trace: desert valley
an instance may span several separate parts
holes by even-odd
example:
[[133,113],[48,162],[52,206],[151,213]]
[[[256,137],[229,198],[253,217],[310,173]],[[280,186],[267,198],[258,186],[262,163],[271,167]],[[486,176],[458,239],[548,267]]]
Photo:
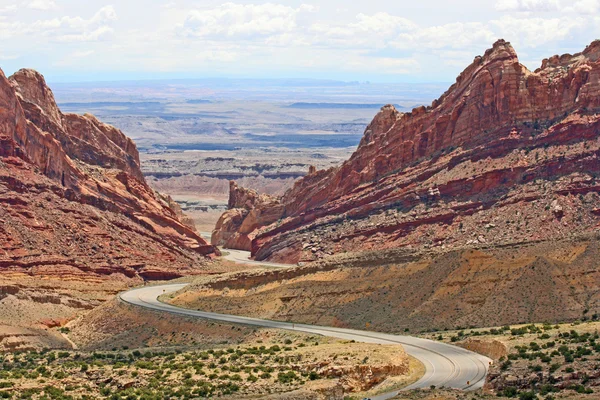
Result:
[[392,84],[311,79],[193,79],[49,84],[39,71],[22,68],[9,76],[0,71],[0,395],[2,399],[355,399],[597,399],[600,389],[600,41],[595,40],[575,54],[549,55],[535,71],[524,66],[510,42],[500,39],[462,71],[452,85],[415,83]]

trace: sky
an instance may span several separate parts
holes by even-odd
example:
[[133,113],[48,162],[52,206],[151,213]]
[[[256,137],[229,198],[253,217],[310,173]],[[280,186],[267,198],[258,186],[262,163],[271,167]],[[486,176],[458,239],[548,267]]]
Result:
[[600,38],[600,0],[431,0],[427,1],[383,0],[298,0],[247,1],[179,0],[0,0],[0,66],[7,75],[23,67],[34,68],[43,73],[49,82],[63,82],[227,77],[236,78],[309,78],[381,82],[452,82],[463,69],[501,37],[511,42],[519,55],[520,61],[532,70],[540,66],[542,59],[557,54],[580,52],[595,39]]

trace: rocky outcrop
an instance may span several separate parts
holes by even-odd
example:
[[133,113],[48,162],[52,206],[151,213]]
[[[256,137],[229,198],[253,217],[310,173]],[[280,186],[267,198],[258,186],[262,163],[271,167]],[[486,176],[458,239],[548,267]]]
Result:
[[498,360],[503,357],[506,357],[508,353],[506,346],[501,342],[497,340],[484,340],[472,338],[468,338],[463,341],[455,344],[461,347],[486,356],[494,360]]
[[259,194],[255,191],[238,186],[234,181],[230,181],[230,189],[228,205],[229,210],[220,217],[212,234],[211,243],[216,246],[221,246],[228,248],[246,250],[250,251],[252,241],[258,229],[272,224],[279,220],[283,213],[283,207],[278,198],[264,194]]
[[409,365],[408,356],[396,363],[391,363],[380,365],[356,365],[352,366],[336,365],[323,361],[307,365],[293,366],[291,367],[303,373],[308,374],[312,371],[316,371],[321,376],[331,379],[339,379],[339,382],[346,393],[367,391],[379,384],[389,377],[408,375],[409,371]]
[[156,194],[146,183],[140,169],[138,152],[134,143],[119,130],[101,122],[91,115],[63,114],[57,106],[52,92],[41,75],[33,70],[21,70],[7,79],[0,70],[0,240],[0,280],[17,280],[22,275],[89,283],[118,278],[124,280],[163,279],[205,272],[206,256],[214,255],[216,250],[204,241],[169,199]]
[[552,57],[544,61],[542,67],[532,72],[520,63],[510,43],[500,40],[460,74],[455,84],[429,106],[417,107],[409,113],[398,112],[393,106],[384,106],[366,130],[356,152],[340,167],[317,171],[299,180],[282,198],[283,220],[252,234],[252,252],[256,259],[286,262],[310,261],[334,253],[382,248],[410,247],[439,249],[495,243],[504,244],[553,239],[596,230],[600,221],[596,210],[600,207],[600,161],[600,41],[593,42],[582,53]]

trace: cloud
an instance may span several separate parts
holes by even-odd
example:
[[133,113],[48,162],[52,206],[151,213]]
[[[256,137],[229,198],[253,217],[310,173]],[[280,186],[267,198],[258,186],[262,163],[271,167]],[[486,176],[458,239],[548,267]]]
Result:
[[563,9],[564,12],[574,12],[587,15],[592,14],[597,14],[600,10],[600,0],[580,0],[572,3],[568,6]]
[[10,5],[2,6],[0,8],[0,14],[5,14],[14,12],[17,10],[17,6],[14,4]]
[[[268,72],[314,74],[321,72],[350,76],[386,74],[420,74],[419,80],[429,76],[450,79],[499,38],[510,40],[523,58],[535,63],[555,52],[576,52],[595,37],[600,37],[600,0],[497,0],[481,3],[467,14],[453,8],[452,2],[437,6],[446,14],[434,20],[422,16],[412,8],[403,8],[393,2],[381,12],[372,11],[374,6],[365,0],[352,3],[296,1],[258,0],[235,1],[162,0],[144,3],[144,18],[139,18],[139,8],[121,5],[96,7],[97,2],[80,2],[77,7],[66,7],[67,0],[0,0],[0,55],[19,54],[39,58],[41,66],[93,67],[99,71],[137,70],[170,72],[187,71],[217,71],[221,74],[264,74]],[[18,64],[9,60],[2,63],[6,68]],[[72,10],[88,10],[74,14]],[[59,11],[51,10],[58,5]]]
[[47,37],[57,41],[66,42],[91,41],[97,41],[105,39],[112,35],[113,29],[108,25],[117,19],[116,11],[113,6],[104,6],[89,19],[85,19],[81,17],[66,17],[43,20],[38,20],[23,27],[26,33],[36,34]]
[[356,16],[357,22],[349,24],[349,26],[357,31],[368,32],[375,32],[383,34],[392,34],[399,31],[413,30],[417,28],[416,24],[410,20],[402,17],[394,16],[384,12],[379,12],[372,15],[369,15],[361,13]]
[[338,47],[355,48],[359,47],[368,48],[379,48],[384,47],[401,33],[414,31],[418,29],[418,25],[409,19],[393,15],[383,12],[378,12],[374,14],[368,14],[360,13],[355,16],[355,21],[344,24],[337,24],[318,22],[314,23],[304,32],[300,32],[298,36],[304,35],[303,41],[307,43],[332,47]]
[[556,11],[560,10],[560,5],[558,0],[498,0],[495,6],[496,10],[501,11],[533,12],[541,12]]
[[536,47],[552,41],[567,39],[575,30],[584,28],[586,24],[585,19],[581,18],[567,18],[569,17],[544,19],[545,18],[516,18],[507,15],[497,20],[490,21],[490,23],[500,35],[507,38],[511,41],[529,47]]
[[49,10],[57,8],[57,7],[56,3],[52,0],[32,0],[27,4],[27,8],[38,10]]
[[411,32],[401,34],[397,39],[393,41],[393,46],[402,49],[430,49],[453,48],[463,49],[468,48],[476,44],[491,44],[497,37],[490,27],[485,24],[477,22],[464,23],[458,22],[447,24],[417,29]]
[[291,31],[296,28],[296,16],[302,12],[313,12],[316,8],[309,5],[302,5],[298,8],[293,8],[285,5],[269,3],[261,4],[246,4],[226,3],[216,8],[205,10],[193,10],[189,12],[183,24],[178,28],[181,35],[189,37],[212,37],[216,36],[239,37],[267,36]]

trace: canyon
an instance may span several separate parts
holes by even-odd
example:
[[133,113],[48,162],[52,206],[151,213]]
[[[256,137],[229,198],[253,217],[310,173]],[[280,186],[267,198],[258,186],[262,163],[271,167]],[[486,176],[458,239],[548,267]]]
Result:
[[[289,263],[308,262],[347,252],[401,248],[446,250],[489,245],[505,245],[554,240],[595,232],[600,218],[599,173],[600,131],[600,41],[593,42],[581,54],[554,56],[545,60],[534,73],[522,65],[510,43],[500,40],[459,74],[455,84],[429,106],[418,107],[407,113],[398,112],[393,106],[384,106],[367,128],[357,150],[342,165],[324,170],[313,170],[270,206],[259,212],[279,214],[274,224],[270,219],[246,236],[253,238],[233,245],[251,250],[255,259]],[[214,236],[235,236],[242,224],[220,225]]]
[[232,182],[229,197],[234,200],[213,233],[213,239],[226,247],[248,249],[255,259],[300,265],[289,271],[234,274],[202,279],[177,294],[172,302],[183,307],[325,325],[394,332],[493,326],[541,321],[576,321],[598,312],[598,231],[600,216],[600,40],[589,44],[582,53],[550,57],[534,72],[525,69],[510,44],[501,39],[460,74],[455,84],[429,107],[419,107],[405,114],[390,106],[383,107],[367,128],[355,153],[340,166],[322,170],[312,169],[281,196],[264,201]]

